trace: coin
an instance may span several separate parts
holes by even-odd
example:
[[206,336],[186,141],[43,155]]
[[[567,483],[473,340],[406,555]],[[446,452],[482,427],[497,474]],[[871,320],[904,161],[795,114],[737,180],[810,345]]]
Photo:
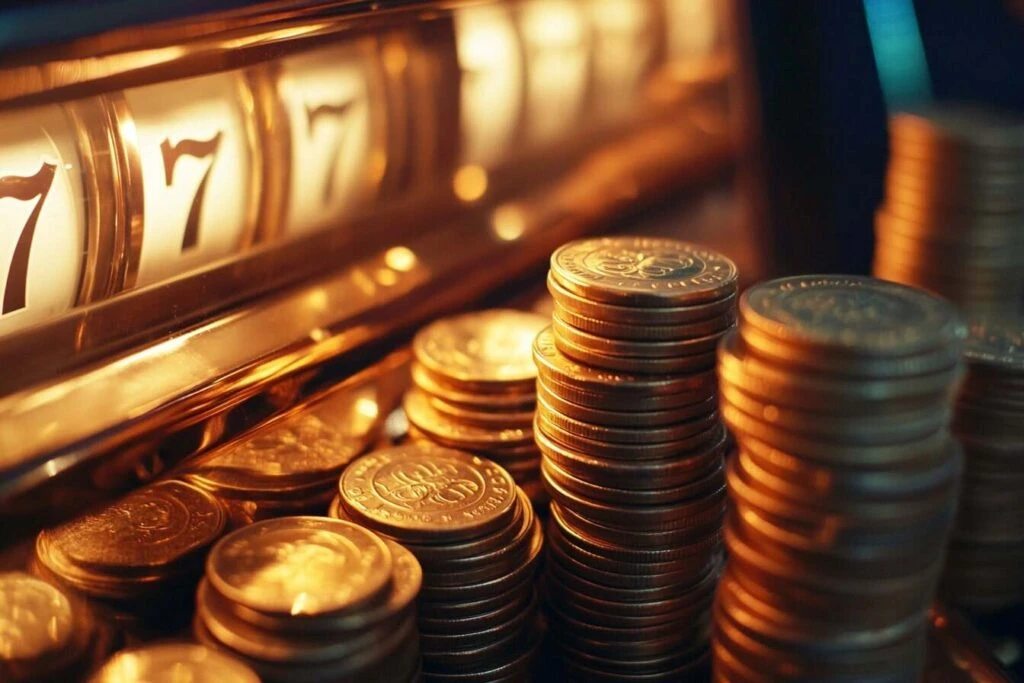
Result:
[[533,352],[541,376],[555,385],[578,389],[584,392],[612,392],[623,395],[638,393],[653,395],[682,394],[710,389],[713,385],[713,375],[704,374],[690,375],[656,376],[634,375],[603,371],[576,363],[566,357],[557,349],[552,331],[548,328],[539,334],[534,343]]
[[735,290],[737,277],[736,267],[731,261],[720,254],[681,241],[644,237],[588,238],[568,243],[555,250],[551,257],[551,276],[568,290],[592,300],[620,304],[671,307],[720,299]]
[[313,616],[353,611],[382,600],[390,588],[393,563],[391,552],[381,538],[351,522],[315,517],[288,517],[256,523],[233,532],[214,545],[207,560],[207,577],[214,589],[228,600],[264,613]]
[[680,337],[665,341],[641,341],[613,339],[583,331],[562,320],[557,310],[552,319],[552,329],[557,344],[560,339],[565,339],[574,347],[600,354],[616,356],[658,359],[668,359],[677,356],[685,356],[703,354],[714,350],[721,335],[722,330],[699,337]]
[[533,410],[500,411],[468,409],[435,396],[428,395],[428,402],[435,411],[449,420],[459,424],[494,429],[525,429],[531,427],[533,416]]
[[547,280],[547,286],[560,311],[573,314],[612,322],[621,325],[683,325],[726,315],[734,315],[736,295],[735,291],[716,301],[675,307],[641,307],[611,304],[589,300],[568,290],[549,274]]
[[149,574],[178,565],[203,550],[219,536],[226,523],[226,512],[213,496],[202,490],[182,482],[170,480],[157,483],[140,490],[101,510],[82,516],[67,524],[40,533],[38,546],[43,549],[39,559],[59,575],[66,566],[54,566],[51,561],[56,553],[74,568],[116,575]]
[[690,420],[683,420],[667,426],[638,428],[615,427],[581,421],[563,414],[548,404],[543,397],[539,397],[538,406],[538,413],[544,421],[552,423],[560,429],[584,438],[615,443],[638,444],[659,443],[682,440],[709,429],[716,423],[717,413],[713,412]]
[[609,340],[625,340],[655,342],[698,338],[722,333],[735,323],[735,315],[729,312],[702,320],[672,325],[635,323],[631,324],[613,322],[580,314],[558,305],[553,314],[553,319],[559,321],[566,326]]
[[778,279],[752,288],[740,298],[740,315],[744,324],[793,347],[823,351],[836,350],[870,356],[905,356],[939,347],[958,344],[966,332],[955,311],[948,303],[901,285],[858,276],[810,276]]
[[678,393],[662,394],[635,394],[626,400],[617,388],[582,390],[578,387],[559,384],[557,380],[543,377],[538,380],[538,385],[543,384],[549,393],[586,408],[619,412],[632,415],[629,411],[634,410],[639,412],[656,411],[673,411],[678,409],[689,408],[713,398],[715,382],[714,372],[708,371],[693,377],[695,388]]
[[514,392],[493,393],[454,388],[445,385],[441,378],[434,376],[430,371],[414,362],[410,370],[413,384],[431,396],[439,398],[450,404],[469,409],[497,411],[532,409],[534,395],[532,389]]
[[259,683],[259,679],[253,671],[240,662],[222,653],[204,646],[185,643],[165,643],[121,651],[112,658],[90,679],[91,683],[176,683],[182,681],[193,683]]
[[691,404],[668,409],[633,412],[626,412],[633,405],[624,405],[622,411],[606,410],[572,402],[559,395],[542,380],[538,380],[537,385],[538,402],[544,402],[551,409],[569,418],[581,421],[613,427],[662,427],[713,413],[717,407],[717,402],[714,396],[707,396]]
[[504,387],[513,385],[531,388],[536,376],[536,370],[531,359],[531,348],[537,333],[547,325],[547,319],[540,315],[512,310],[496,309],[441,319],[420,331],[413,340],[413,355],[421,365],[461,386]]
[[649,358],[626,356],[615,356],[597,352],[581,347],[564,337],[555,335],[555,343],[559,351],[567,357],[595,368],[607,370],[641,374],[684,373],[699,372],[713,367],[715,360],[714,351],[691,355],[662,358]]
[[404,395],[403,406],[410,423],[423,432],[431,436],[435,436],[444,441],[472,450],[480,449],[484,450],[495,447],[518,446],[532,442],[532,433],[529,427],[524,429],[520,428],[493,429],[454,422],[446,418],[431,405],[427,395],[416,389],[411,389]]
[[1011,158],[1020,159],[1019,153],[1024,147],[1024,126],[1017,115],[996,109],[972,105],[943,103],[944,104],[915,112],[899,113],[890,118],[889,127],[893,137],[906,145],[914,145],[926,148],[976,150],[980,153],[988,153],[1000,158],[1004,154]]
[[66,595],[50,584],[22,572],[1,572],[0,577],[0,660],[27,661],[58,654],[67,647],[72,638],[75,622],[71,604]]
[[414,443],[362,456],[346,469],[340,480],[342,501],[347,513],[397,538],[413,540],[425,536],[438,539],[461,540],[477,537],[504,526],[512,516],[515,499],[515,485],[508,473],[492,462],[458,451],[426,443]]

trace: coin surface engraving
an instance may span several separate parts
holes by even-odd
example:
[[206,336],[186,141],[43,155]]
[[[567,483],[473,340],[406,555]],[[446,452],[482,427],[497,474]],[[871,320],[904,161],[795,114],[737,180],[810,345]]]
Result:
[[218,592],[233,601],[267,613],[298,615],[317,615],[351,610],[379,598],[390,585],[393,559],[384,541],[370,531],[350,522],[316,517],[288,517],[256,523],[231,533],[214,546],[207,561],[207,577]]

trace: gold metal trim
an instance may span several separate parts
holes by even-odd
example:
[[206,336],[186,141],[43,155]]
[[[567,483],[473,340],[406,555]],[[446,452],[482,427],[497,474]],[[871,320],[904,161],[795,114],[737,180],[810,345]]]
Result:
[[103,97],[108,115],[108,130],[117,162],[116,166],[118,181],[115,185],[117,201],[120,205],[119,215],[123,216],[122,223],[117,226],[115,241],[117,255],[121,264],[116,292],[124,291],[134,287],[138,277],[144,233],[144,201],[142,161],[133,115],[124,94],[119,92],[109,94]]
[[254,88],[254,78],[258,78],[258,70],[255,69],[234,74],[236,83],[236,97],[244,113],[245,135],[249,156],[249,204],[246,211],[245,226],[235,253],[244,253],[253,245],[257,237],[261,219],[261,209],[265,205],[263,197],[267,181],[265,164],[274,162],[266,157],[263,146],[264,139],[261,121],[257,113],[259,104],[259,93]]
[[259,195],[258,217],[253,243],[258,245],[272,241],[279,236],[287,213],[287,198],[291,172],[291,155],[289,121],[276,88],[277,74],[276,64],[268,64],[246,70],[246,78],[253,96],[255,126],[261,152],[261,170],[263,191]]

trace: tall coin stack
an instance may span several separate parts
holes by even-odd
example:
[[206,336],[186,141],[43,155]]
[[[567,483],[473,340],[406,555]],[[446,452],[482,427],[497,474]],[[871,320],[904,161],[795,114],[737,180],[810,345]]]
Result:
[[739,329],[725,338],[719,350],[720,411],[738,441],[738,452],[728,460],[727,479],[732,504],[725,531],[729,559],[716,595],[713,646],[716,681],[917,681],[925,662],[928,612],[943,563],[949,531],[955,514],[962,456],[948,429],[950,401],[960,373],[959,358],[964,330],[952,305],[919,290],[866,277],[806,276],[771,281],[751,288],[741,297]]
[[734,264],[723,256],[683,242],[637,237],[587,239],[566,244],[552,254],[548,285],[555,303],[552,326],[537,337],[533,354],[538,367],[538,408],[534,431],[542,453],[542,476],[552,498],[545,585],[553,657],[571,680],[602,681],[635,680],[674,681],[706,670],[710,607],[721,559],[721,525],[725,510],[723,459],[727,438],[715,407],[714,349],[720,337],[734,325],[737,273]]
[[417,604],[425,681],[529,681],[540,636],[537,626],[537,600],[532,580],[543,546],[542,528],[527,497],[502,467],[481,458],[426,442],[418,442],[368,454],[354,461],[341,476],[339,497],[330,514],[360,522],[408,548],[423,566],[423,587]]
[[1024,302],[1024,120],[1012,114],[963,105],[944,105],[922,113],[896,115],[889,121],[891,152],[886,184],[886,199],[876,215],[876,244],[874,272],[878,277],[924,288],[951,300],[968,313],[1020,311]]
[[948,555],[941,591],[950,602],[972,609],[989,611],[1024,602],[1024,449],[1024,324],[1020,321],[1003,320],[972,323],[964,355],[968,371],[956,402],[952,428],[965,449],[965,471],[959,512]]
[[532,426],[536,400],[535,389],[536,372],[530,350],[537,333],[549,323],[543,316],[514,310],[494,309],[441,319],[421,330],[413,340],[414,363],[412,369],[413,388],[407,392],[403,405],[414,436],[421,436],[441,445],[473,453],[502,465],[536,504],[546,500],[539,478],[539,453],[533,439]]
[[408,683],[419,680],[419,648],[415,618],[415,600],[423,576],[416,560],[408,551],[353,523],[320,517],[286,517],[254,523],[230,533],[214,546],[207,559],[206,574],[197,592],[194,631],[201,644],[228,653],[257,673],[263,683],[354,683],[370,680],[391,683]]

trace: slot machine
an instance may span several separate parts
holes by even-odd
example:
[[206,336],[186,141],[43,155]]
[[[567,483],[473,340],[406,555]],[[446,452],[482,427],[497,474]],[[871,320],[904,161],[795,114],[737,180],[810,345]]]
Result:
[[[589,234],[651,234],[697,241],[721,250],[739,264],[744,283],[773,272],[772,241],[753,217],[756,105],[745,6],[722,0],[530,0],[370,2],[348,0],[139,4],[102,0],[86,4],[47,2],[3,10],[0,38],[0,382],[0,568],[22,571],[36,552],[36,535],[237,448],[261,449],[260,439],[306,445],[330,429],[345,447],[361,453],[401,437],[400,398],[408,383],[409,341],[416,329],[447,313],[492,306],[549,312],[542,273],[554,247]],[[327,506],[322,481],[260,499],[222,483],[229,527]],[[112,637],[103,654],[182,633],[142,630]],[[177,603],[192,605],[194,586],[181,589]],[[976,651],[951,661],[985,661]]]

